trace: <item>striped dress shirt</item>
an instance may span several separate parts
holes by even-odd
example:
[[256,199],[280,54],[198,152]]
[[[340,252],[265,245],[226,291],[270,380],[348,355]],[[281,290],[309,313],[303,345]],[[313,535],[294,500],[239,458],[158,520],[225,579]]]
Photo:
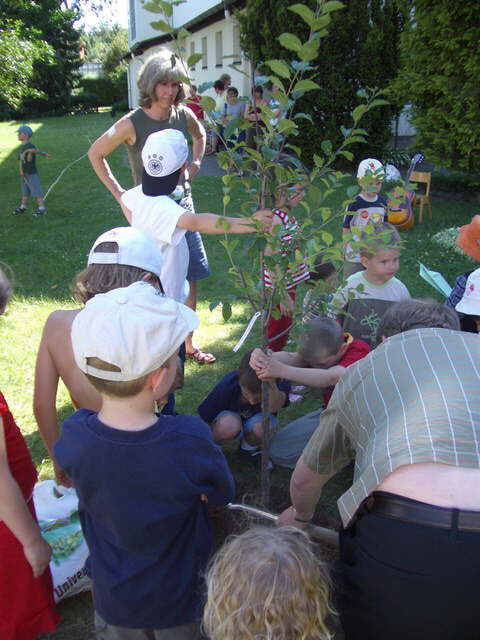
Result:
[[352,459],[356,459],[353,485],[337,502],[344,526],[348,525],[363,500],[391,473],[401,465],[429,462],[434,462],[476,469],[480,466],[480,339],[478,335],[446,329],[425,328],[408,331],[391,337],[362,360],[350,366],[336,386],[328,407],[322,414],[320,424],[303,453],[303,461],[312,470],[320,474],[335,473]]

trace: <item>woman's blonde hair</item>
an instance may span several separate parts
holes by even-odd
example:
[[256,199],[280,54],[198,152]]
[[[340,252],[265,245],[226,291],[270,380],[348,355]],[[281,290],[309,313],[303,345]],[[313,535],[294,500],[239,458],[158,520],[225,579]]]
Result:
[[159,52],[149,57],[143,65],[140,71],[137,83],[139,90],[139,106],[149,108],[155,100],[155,88],[159,83],[172,82],[180,82],[180,86],[174,104],[177,105],[184,100],[186,96],[182,82],[186,72],[182,68],[179,59],[173,56],[172,52],[163,48]]
[[[105,293],[114,289],[128,286],[136,281],[146,280],[163,292],[159,278],[154,274],[143,269],[131,265],[115,264],[91,264],[75,276],[72,286],[72,293],[77,301],[84,304],[96,295],[100,293]],[[95,249],[95,253],[118,253],[118,244],[115,242],[102,242]]]
[[208,598],[204,614],[203,625],[206,633],[211,640],[322,640],[331,637],[325,622],[327,615],[334,612],[329,603],[329,579],[325,566],[316,556],[307,535],[295,527],[269,528],[255,527],[240,535],[229,540],[212,559],[207,575]]

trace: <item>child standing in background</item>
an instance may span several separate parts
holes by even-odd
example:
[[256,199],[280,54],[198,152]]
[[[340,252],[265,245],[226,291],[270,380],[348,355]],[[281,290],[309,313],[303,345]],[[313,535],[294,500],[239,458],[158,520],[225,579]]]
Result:
[[[282,351],[287,342],[295,306],[296,288],[301,282],[309,279],[310,275],[308,266],[304,261],[292,267],[287,267],[286,271],[278,265],[273,269],[266,266],[264,270],[264,279],[265,287],[270,288],[277,286],[279,282],[286,281],[286,294],[277,306],[273,309],[268,322],[267,331],[269,341],[268,346],[273,351]],[[304,186],[298,182],[292,185],[279,185],[274,201],[272,230],[280,229],[280,249],[273,248],[273,239],[267,246],[265,250],[265,257],[280,253],[287,261],[295,252],[296,248],[295,237],[301,231],[296,219],[291,215],[290,210],[300,202],[305,194]],[[288,160],[284,164],[288,169]]]
[[26,213],[29,196],[34,196],[37,200],[38,207],[33,213],[34,216],[41,216],[45,214],[45,208],[42,188],[36,166],[36,155],[41,155],[45,157],[51,157],[49,153],[40,150],[30,141],[34,131],[27,125],[21,125],[17,131],[18,139],[22,143],[18,153],[21,191],[21,203],[13,212],[14,215]]
[[338,321],[342,324],[344,331],[351,333],[354,337],[365,341],[372,347],[376,346],[378,325],[383,314],[392,303],[411,298],[408,289],[395,275],[399,271],[401,243],[399,232],[390,224],[382,222],[365,227],[358,238],[361,264],[364,270],[352,274],[347,280],[346,284],[336,292],[331,302],[332,314],[337,314]]
[[[33,489],[37,479],[37,474],[26,444],[2,394],[0,392],[0,639],[5,640],[35,640],[41,632],[55,632],[58,621],[54,606],[52,582],[49,567],[51,548],[43,538],[37,523],[33,502]],[[10,284],[0,270],[0,313],[4,312],[10,293]]]
[[345,262],[344,267],[344,277],[347,278],[354,273],[363,270],[359,251],[353,245],[358,239],[358,235],[368,223],[387,222],[387,198],[379,193],[385,176],[385,169],[379,160],[369,158],[361,161],[358,167],[357,178],[361,191],[348,206],[343,225],[344,253]]

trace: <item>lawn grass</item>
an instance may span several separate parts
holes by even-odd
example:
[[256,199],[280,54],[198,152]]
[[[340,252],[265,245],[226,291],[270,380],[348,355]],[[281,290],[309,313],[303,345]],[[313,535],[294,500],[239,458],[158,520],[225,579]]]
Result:
[[[0,319],[3,350],[0,385],[25,436],[42,478],[51,476],[52,469],[32,415],[33,374],[36,354],[45,318],[57,307],[76,307],[69,292],[69,285],[74,275],[85,266],[88,251],[95,238],[103,231],[126,223],[116,203],[94,174],[87,159],[83,158],[66,171],[46,200],[47,214],[44,218],[33,218],[30,214],[34,207],[32,202],[28,215],[11,216],[19,198],[16,130],[19,123],[0,123],[0,177],[3,190],[0,260],[11,268],[15,276],[15,295],[5,316]],[[234,305],[232,319],[227,323],[223,322],[220,309],[209,312],[209,302],[232,290],[224,249],[215,237],[205,237],[205,242],[213,275],[199,284],[199,311],[201,326],[197,333],[198,342],[217,356],[216,364],[202,367],[187,361],[185,388],[177,393],[177,411],[194,414],[198,404],[218,380],[238,363],[240,357],[230,351],[250,318],[250,310],[241,301]],[[473,267],[470,259],[431,243],[431,236],[442,229],[465,224],[475,212],[475,206],[461,201],[436,199],[434,183],[432,189],[433,221],[428,220],[404,234],[405,243],[399,276],[415,297],[440,297],[418,277],[418,261],[442,273],[452,285],[456,275]],[[45,190],[53,183],[65,167],[85,154],[91,142],[112,123],[108,113],[47,119],[30,123],[35,132],[33,140],[39,148],[53,153],[52,159],[38,158],[39,173]],[[82,596],[63,606],[62,611],[66,618],[65,629],[50,637],[82,640],[90,636],[82,626],[82,619],[89,616],[89,596]],[[192,184],[197,211],[222,212],[221,179],[212,177],[199,177]],[[257,483],[254,473],[239,462],[231,448],[226,454],[239,480],[239,499],[244,494],[251,495]],[[272,475],[272,504],[278,510],[288,503],[289,471],[275,469]],[[302,404],[292,406],[279,414],[282,425],[318,406],[318,394],[311,390]],[[122,185],[131,186],[131,176],[121,149],[108,158],[112,168]],[[335,501],[345,484],[345,477],[335,477],[322,497],[322,505],[334,517]],[[72,411],[67,393],[61,387],[57,404],[62,418]],[[346,193],[337,193],[331,204],[339,212]],[[236,258],[241,265],[248,261],[240,242],[236,250]],[[235,216],[241,195],[236,192],[228,212]],[[331,229],[339,239],[341,225],[338,219],[331,223]],[[255,332],[244,348],[255,345]]]

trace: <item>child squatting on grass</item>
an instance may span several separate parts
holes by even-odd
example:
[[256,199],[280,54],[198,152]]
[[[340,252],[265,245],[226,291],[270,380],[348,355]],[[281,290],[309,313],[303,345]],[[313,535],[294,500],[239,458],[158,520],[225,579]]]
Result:
[[202,598],[203,584],[201,575],[213,550],[213,543],[206,502],[223,505],[231,501],[234,495],[233,480],[221,449],[214,444],[211,431],[198,417],[155,415],[154,402],[164,403],[176,374],[177,353],[187,334],[198,326],[198,318],[191,309],[165,296],[147,282],[136,282],[132,285],[94,296],[76,316],[72,324],[71,339],[76,363],[101,395],[100,412],[82,408],[64,422],[61,436],[54,448],[55,457],[72,479],[79,497],[79,511],[83,530],[90,552],[87,570],[93,581],[96,639],[126,638],[142,640],[147,637],[198,640],[203,605]]
[[[75,364],[70,335],[72,323],[81,309],[70,310],[60,309],[50,314],[44,327],[36,361],[34,391],[34,412],[38,427],[53,462],[56,480],[59,484],[70,487],[71,481],[58,465],[53,454],[53,446],[60,436],[56,405],[59,378],[65,384],[75,408],[100,409],[101,401],[100,395]],[[89,254],[87,268],[78,274],[75,279],[73,289],[76,299],[83,304],[98,294],[139,281],[146,280],[161,290],[160,275],[162,267],[162,257],[161,252],[152,240],[140,231],[129,227],[119,227],[106,232],[97,238]]]
[[[240,449],[251,458],[254,463],[259,462],[261,457],[260,445],[262,437],[261,390],[261,382],[249,363],[252,351],[248,351],[244,355],[239,365],[238,371],[231,371],[222,378],[198,407],[198,414],[212,429],[214,441],[220,445],[235,439],[240,439]],[[288,405],[288,396],[290,388],[290,383],[284,380],[271,379],[265,379],[269,386],[270,422],[273,429],[277,424],[276,413],[279,409]]]
[[26,213],[29,196],[34,196],[37,200],[37,208],[33,213],[34,216],[41,216],[45,214],[45,207],[42,189],[39,176],[36,165],[36,156],[41,155],[45,157],[51,157],[49,153],[40,150],[30,141],[34,131],[27,125],[21,125],[17,131],[18,140],[22,143],[18,151],[21,194],[21,203],[13,212],[14,215]]
[[313,547],[305,533],[294,527],[270,528],[255,527],[229,540],[215,555],[207,573],[208,597],[203,620],[203,626],[210,640],[324,640],[332,637],[327,627],[327,617],[334,612],[329,603],[329,579],[324,563],[316,557]]
[[[37,474],[27,446],[2,394],[0,392],[0,639],[5,640],[35,640],[41,632],[54,632],[59,619],[55,612],[52,581],[49,566],[51,548],[43,538],[37,523],[33,502],[33,489],[37,479]],[[4,274],[0,269],[0,313],[3,313],[11,293],[11,286]]]

